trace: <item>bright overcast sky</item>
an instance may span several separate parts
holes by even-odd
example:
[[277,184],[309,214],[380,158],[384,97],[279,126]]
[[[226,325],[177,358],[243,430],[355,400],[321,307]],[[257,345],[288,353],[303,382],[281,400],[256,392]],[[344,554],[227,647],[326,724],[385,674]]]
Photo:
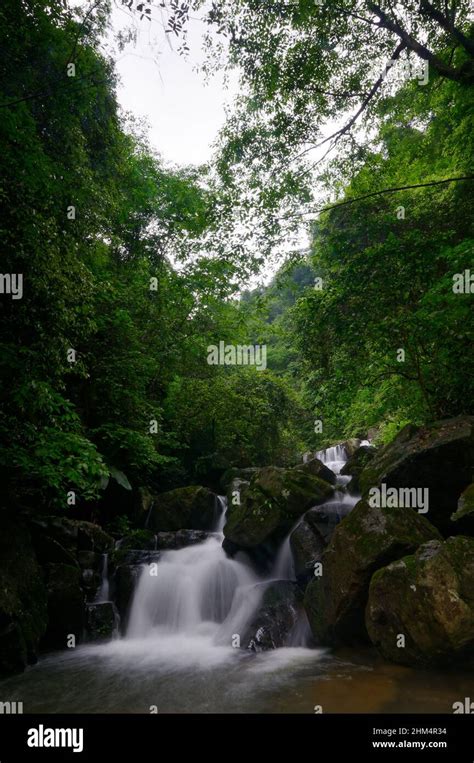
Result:
[[[190,21],[188,40],[190,51],[186,60],[176,52],[179,42],[175,35],[166,35],[160,22],[159,10],[154,10],[155,18],[151,23],[144,19],[140,21],[125,8],[115,7],[113,14],[113,25],[114,33],[133,24],[138,30],[137,44],[130,43],[117,57],[117,69],[121,82],[118,89],[118,98],[122,107],[139,117],[145,117],[149,124],[148,134],[152,144],[161,154],[166,161],[181,165],[203,163],[211,157],[212,151],[211,146],[224,122],[224,104],[231,100],[236,88],[224,90],[222,74],[214,75],[206,85],[205,76],[194,69],[203,61],[202,43],[207,27],[198,20]],[[173,38],[169,40],[176,50],[171,50],[167,38]]]

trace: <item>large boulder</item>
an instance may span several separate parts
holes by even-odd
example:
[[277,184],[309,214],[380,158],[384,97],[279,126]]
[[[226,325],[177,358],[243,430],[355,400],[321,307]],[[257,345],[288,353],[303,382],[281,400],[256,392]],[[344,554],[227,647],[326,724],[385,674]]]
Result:
[[241,640],[241,646],[255,652],[259,652],[279,648],[286,645],[291,633],[297,622],[299,612],[301,608],[300,597],[297,585],[289,581],[280,580],[274,582],[256,584],[264,589],[260,605],[247,628]]
[[292,554],[296,579],[303,588],[312,580],[316,563],[322,561],[322,555],[332,536],[337,525],[351,510],[351,505],[340,501],[331,501],[321,506],[316,506],[307,511],[300,522],[290,535],[290,547]]
[[320,478],[324,480],[330,484],[335,485],[336,481],[336,476],[334,472],[326,466],[323,462],[316,458],[312,458],[294,467],[296,469]]
[[275,467],[266,467],[259,470],[252,479],[244,494],[240,496],[240,504],[230,503],[227,515],[227,522],[224,528],[225,537],[234,544],[243,548],[253,548],[263,543],[270,538],[279,538],[288,533],[294,523],[307,509],[328,499],[333,493],[333,487],[328,483],[310,474],[294,469],[282,469]]
[[413,552],[426,541],[441,538],[439,532],[422,516],[408,508],[374,508],[362,499],[336,528],[322,559],[322,574],[314,578],[307,588],[305,594],[305,607],[313,634],[318,642],[323,644],[358,643],[368,641],[364,621],[364,614],[370,580],[376,570],[405,555]]
[[394,662],[418,667],[425,666],[460,664],[474,666],[474,539],[462,536],[448,538],[447,542],[431,541],[420,547],[415,555],[405,557],[377,571],[371,581],[366,612],[367,629],[372,641],[384,657]]
[[304,586],[312,579],[314,569],[316,562],[321,561],[323,552],[326,546],[325,542],[321,535],[310,526],[303,518],[291,534],[290,539],[290,546],[293,559],[295,576],[300,584]]
[[224,492],[227,492],[230,484],[236,478],[248,481],[252,478],[259,469],[259,467],[248,467],[244,468],[232,467],[225,471],[220,480],[220,485]]
[[29,530],[19,522],[0,513],[0,676],[20,671],[28,664],[36,661],[40,641],[47,627],[47,599],[43,573],[37,562]]
[[149,528],[159,532],[172,532],[182,529],[211,530],[217,518],[217,496],[206,487],[196,486],[187,486],[189,487],[178,488],[156,496],[149,513]]
[[360,484],[363,496],[367,493],[371,487],[386,484],[388,488],[427,488],[429,492],[429,506],[428,519],[444,532],[454,532],[455,528],[450,521],[450,516],[456,509],[459,496],[472,481],[474,462],[474,416],[462,416],[457,418],[441,421],[419,428],[409,425],[402,430],[392,442],[380,450],[360,474]]
[[359,480],[361,474],[364,469],[376,455],[377,451],[375,447],[368,445],[363,445],[356,449],[342,468],[340,474],[346,476],[352,476],[352,479],[349,484],[350,492],[359,492],[360,489]]
[[85,596],[81,586],[81,571],[78,566],[54,563],[46,565],[48,620],[48,627],[42,644],[48,648],[66,648],[69,636],[74,635],[77,643],[83,636]]
[[[79,551],[92,551],[99,554],[107,553],[114,548],[114,540],[101,527],[88,521],[76,520],[61,516],[46,516],[33,519],[31,525],[35,543],[38,548],[38,553],[45,562],[70,564],[64,556],[60,561],[57,544],[76,560]],[[49,543],[54,540],[54,544]]]
[[347,515],[353,508],[352,504],[337,500],[331,501],[323,505],[314,507],[307,511],[304,517],[305,521],[311,528],[316,533],[322,538],[325,546],[329,543],[337,526]]

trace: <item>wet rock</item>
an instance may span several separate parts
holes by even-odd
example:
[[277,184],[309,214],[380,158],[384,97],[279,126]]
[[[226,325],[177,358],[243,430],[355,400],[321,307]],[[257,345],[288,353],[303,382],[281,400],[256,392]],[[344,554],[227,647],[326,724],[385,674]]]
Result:
[[235,479],[239,479],[247,482],[258,472],[259,468],[257,467],[250,467],[244,468],[232,467],[225,471],[221,478],[220,483],[222,489],[226,494],[231,483]]
[[332,485],[335,485],[336,481],[336,476],[334,472],[326,466],[323,462],[316,458],[312,458],[294,467],[296,469],[320,478]]
[[274,467],[264,467],[254,476],[244,494],[240,496],[240,505],[229,504],[226,524],[224,530],[225,538],[241,548],[253,548],[273,538],[282,538],[291,528],[292,524],[309,508],[328,499],[334,492],[333,486],[317,477],[295,469],[281,469]]
[[360,501],[356,506],[335,529],[330,542],[323,555],[322,564],[322,575],[313,579],[305,591],[305,607],[313,634],[318,643],[325,644],[354,643],[368,641],[364,620],[364,612],[367,600],[370,580],[376,570],[405,555],[413,552],[423,543],[433,539],[441,539],[439,532],[425,518],[408,508],[374,508],[364,501]]
[[321,561],[322,555],[326,544],[321,535],[306,522],[304,518],[293,531],[290,537],[290,546],[293,558],[295,573],[297,579],[300,584],[304,586],[312,579],[316,562]]
[[368,493],[370,487],[386,484],[388,488],[429,488],[429,511],[426,517],[441,530],[446,533],[456,532],[457,528],[450,520],[451,514],[456,511],[458,498],[472,481],[474,461],[474,416],[462,416],[456,418],[437,422],[423,427],[416,427],[409,425],[402,430],[392,442],[379,451],[362,472],[360,476],[360,484],[363,495]]
[[354,451],[354,452],[342,468],[340,474],[345,475],[352,476],[352,480],[350,482],[348,488],[352,494],[360,492],[360,488],[359,479],[361,474],[364,469],[377,454],[377,450],[375,447],[371,446],[362,445]]
[[217,518],[217,496],[207,488],[198,486],[189,486],[172,490],[154,497],[154,502],[149,513],[149,528],[159,532],[173,532],[184,528],[196,530],[211,530]]
[[450,538],[444,543],[435,540],[422,545],[414,555],[405,557],[377,571],[372,578],[366,612],[367,630],[373,643],[385,658],[394,662],[415,667],[459,664],[472,667],[474,663],[474,539],[460,536]]
[[299,611],[301,607],[300,596],[297,585],[293,582],[281,580],[269,583],[256,584],[264,588],[262,599],[259,607],[241,640],[241,646],[255,652],[267,651],[285,646],[291,633],[297,622]]
[[113,602],[102,602],[100,603],[91,603],[86,606],[86,620],[85,624],[86,634],[86,640],[90,642],[97,642],[110,640],[116,636],[118,632],[119,617],[118,612]]
[[329,543],[337,526],[352,509],[352,504],[341,501],[333,500],[321,506],[314,507],[307,511],[304,517],[307,523],[322,539],[325,545]]
[[191,545],[195,545],[203,542],[214,535],[211,533],[199,530],[190,530],[184,529],[178,531],[175,533],[158,533],[156,536],[156,548],[159,550],[177,550]]

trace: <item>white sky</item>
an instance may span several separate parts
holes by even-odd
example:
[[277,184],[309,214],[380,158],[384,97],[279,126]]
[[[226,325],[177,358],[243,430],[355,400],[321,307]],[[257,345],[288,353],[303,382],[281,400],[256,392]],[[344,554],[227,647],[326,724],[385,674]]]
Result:
[[165,34],[158,9],[153,11],[154,17],[152,22],[138,20],[136,14],[131,15],[126,8],[115,7],[113,13],[113,32],[133,25],[138,31],[137,43],[128,44],[123,52],[118,55],[116,66],[121,82],[118,89],[118,101],[124,109],[139,117],[145,117],[149,125],[148,133],[151,143],[161,154],[164,160],[180,165],[200,164],[210,159],[212,152],[211,146],[224,122],[225,116],[224,107],[236,92],[236,86],[224,89],[222,73],[215,74],[206,84],[204,74],[196,71],[196,67],[205,59],[202,50],[203,35],[208,29],[200,20],[190,20],[188,39],[190,51],[186,60],[176,52],[180,40],[174,35]]

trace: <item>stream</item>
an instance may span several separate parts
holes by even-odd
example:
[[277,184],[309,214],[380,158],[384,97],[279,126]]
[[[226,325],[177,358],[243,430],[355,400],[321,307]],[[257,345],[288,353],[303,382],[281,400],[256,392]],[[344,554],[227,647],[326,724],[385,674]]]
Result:
[[[333,650],[309,647],[310,635],[305,616],[297,625],[286,646],[273,651],[256,653],[235,647],[235,637],[243,632],[258,608],[264,586],[255,584],[281,579],[294,579],[289,537],[283,542],[271,571],[264,578],[255,571],[244,553],[231,560],[222,549],[226,509],[225,499],[219,499],[220,512],[212,535],[202,543],[163,553],[157,565],[144,565],[135,591],[125,636],[106,643],[81,645],[73,649],[48,654],[22,674],[0,681],[0,700],[23,702],[24,713],[313,713],[317,712],[452,713],[452,703],[474,695],[473,679],[461,672],[419,671],[386,663],[372,649]],[[336,475],[339,489],[351,478],[338,474],[346,460],[344,450],[338,447],[316,454]],[[325,506],[339,519],[351,510],[358,498],[340,490]],[[105,558],[99,600],[107,599],[109,588]]]

